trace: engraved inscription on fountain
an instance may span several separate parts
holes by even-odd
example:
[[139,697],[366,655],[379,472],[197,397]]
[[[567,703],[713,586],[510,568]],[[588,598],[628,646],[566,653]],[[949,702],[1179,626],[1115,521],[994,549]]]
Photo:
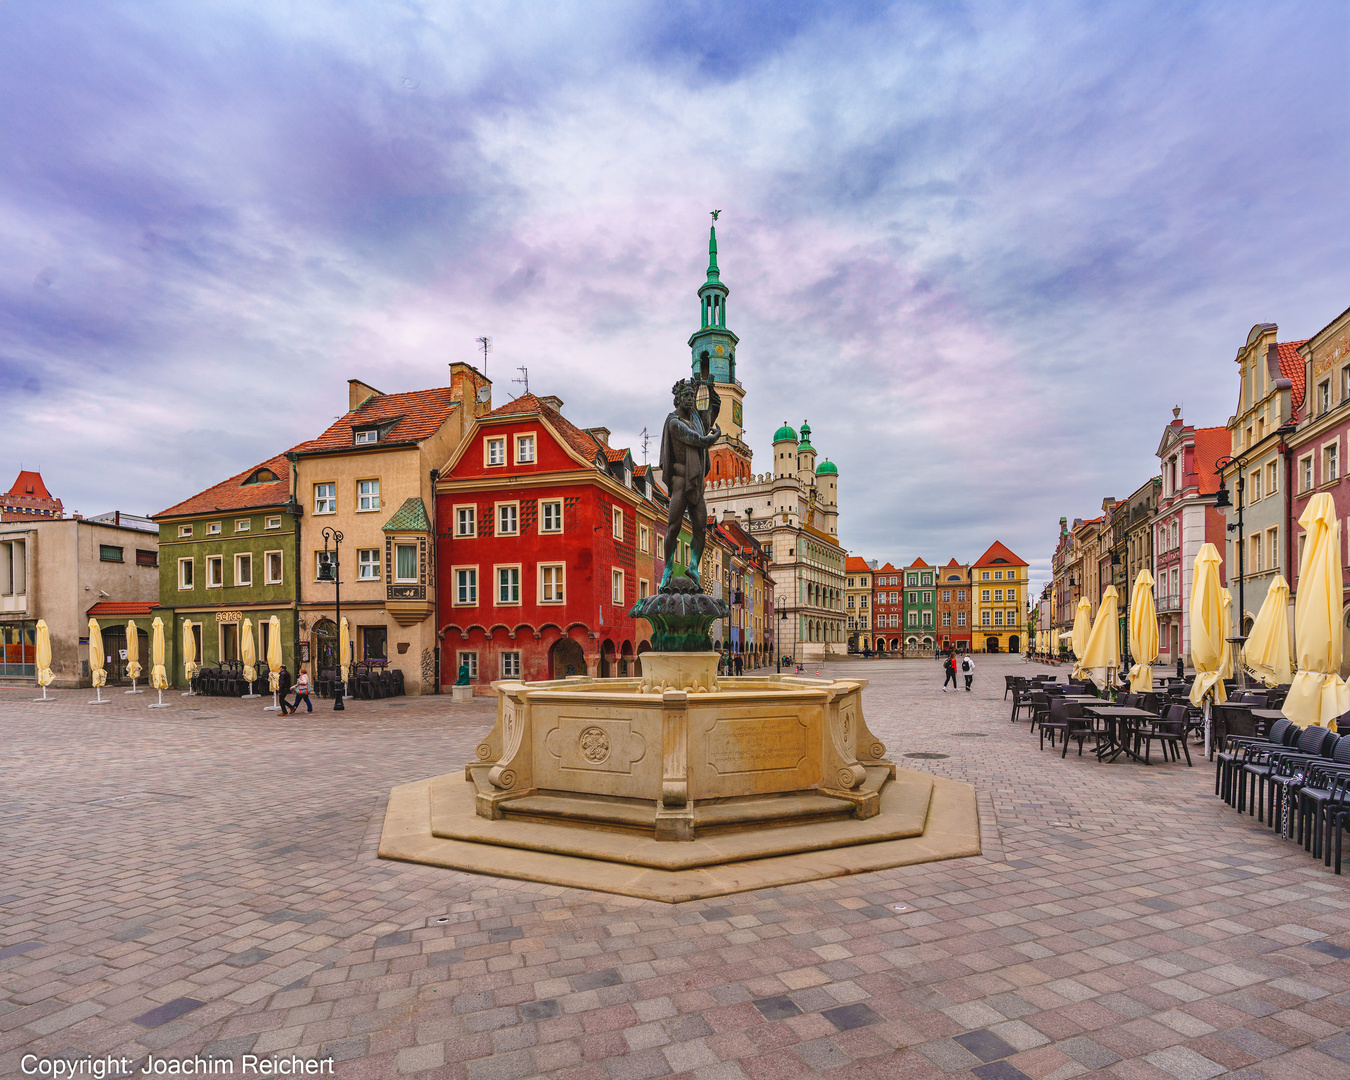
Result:
[[794,715],[781,715],[719,720],[709,731],[707,737],[707,763],[720,775],[795,769],[806,756],[808,728]]

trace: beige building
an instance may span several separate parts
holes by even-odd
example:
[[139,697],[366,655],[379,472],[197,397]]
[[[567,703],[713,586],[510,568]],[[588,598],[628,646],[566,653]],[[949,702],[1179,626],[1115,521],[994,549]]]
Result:
[[325,545],[332,557],[335,533],[341,533],[339,577],[342,615],[349,621],[353,663],[372,663],[401,671],[407,694],[434,693],[438,657],[435,618],[435,483],[438,471],[450,458],[477,418],[491,410],[491,384],[474,367],[452,363],[450,387],[387,395],[357,380],[349,381],[349,411],[318,438],[297,447],[288,454],[296,474],[295,494],[305,518],[300,556],[299,594],[301,663],[315,677],[338,666],[338,635],[335,584],[319,579]]
[[[49,629],[55,689],[88,686],[91,682],[87,666],[88,620],[92,609],[104,631],[113,626],[124,632],[126,620],[119,612],[132,606],[137,614],[149,611],[158,601],[158,532],[116,523],[118,516],[110,515],[113,521],[72,518],[0,524],[0,676],[0,684],[35,684],[34,651],[36,622],[44,619]],[[119,610],[117,617],[104,616],[105,610]]]

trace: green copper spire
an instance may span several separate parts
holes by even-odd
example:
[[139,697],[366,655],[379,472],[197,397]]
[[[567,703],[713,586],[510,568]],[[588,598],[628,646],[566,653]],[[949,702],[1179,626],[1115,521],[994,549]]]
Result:
[[715,223],[716,215],[721,211],[714,211],[714,224],[710,226],[709,257],[709,266],[707,272],[707,283],[720,282],[719,269],[717,263],[717,243],[715,229]]

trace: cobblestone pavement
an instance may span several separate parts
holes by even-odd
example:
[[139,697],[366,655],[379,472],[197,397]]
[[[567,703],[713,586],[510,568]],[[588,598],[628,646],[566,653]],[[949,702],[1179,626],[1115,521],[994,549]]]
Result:
[[1343,879],[1214,798],[1211,766],[1108,764],[1038,748],[1025,723],[1009,724],[1002,674],[1027,670],[1016,658],[980,657],[974,692],[942,692],[935,661],[840,661],[825,672],[868,677],[867,719],[902,764],[970,781],[979,789],[984,855],[675,906],[382,861],[374,855],[390,786],[461,766],[493,717],[489,701],[455,706],[446,697],[363,703],[281,719],[253,702],[173,697],[173,709],[148,711],[149,694],[90,709],[87,691],[61,692],[55,705],[32,705],[33,691],[0,689],[0,1076],[21,1076],[21,1055],[95,1055],[232,1058],[238,1076],[242,1055],[332,1056],[337,1077],[596,1078],[962,1077],[1059,1079],[1082,1075],[1198,1080],[1223,1074],[1284,1080],[1350,1078],[1350,894]]

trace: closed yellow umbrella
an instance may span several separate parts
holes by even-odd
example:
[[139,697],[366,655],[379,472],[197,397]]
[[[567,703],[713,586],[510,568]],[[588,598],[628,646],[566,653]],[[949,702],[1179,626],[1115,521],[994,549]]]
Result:
[[1087,647],[1078,665],[1097,686],[1106,686],[1120,669],[1120,596],[1114,585],[1108,585],[1102,595],[1102,606],[1097,609],[1097,619],[1092,625],[1092,631],[1088,636]]
[[156,616],[152,623],[151,648],[151,684],[159,693],[158,703],[148,706],[152,708],[168,707],[162,702],[162,691],[170,687],[164,662],[165,652],[164,628],[162,618]]
[[284,661],[281,640],[281,629],[279,617],[274,615],[269,618],[268,625],[268,645],[266,658],[269,670],[269,688],[273,693],[277,693],[279,689],[279,673]]
[[138,693],[135,687],[136,680],[140,677],[142,670],[139,661],[139,648],[138,631],[134,620],[129,620],[126,630],[127,675],[132,679],[133,689],[127,693]]
[[1091,630],[1090,604],[1086,597],[1082,597],[1078,602],[1073,627],[1071,633],[1071,647],[1075,657],[1074,676],[1083,677],[1082,659],[1086,653],[1087,645]]
[[88,635],[89,662],[92,684],[96,689],[96,700],[89,703],[94,704],[106,703],[101,697],[101,689],[106,683],[106,658],[102,640],[102,633],[97,619],[90,617],[88,625]]
[[242,697],[251,698],[259,696],[253,692],[253,685],[258,678],[256,646],[253,635],[253,625],[251,619],[245,618],[240,629],[240,655],[243,665],[243,677],[249,691]]
[[1307,532],[1295,606],[1295,642],[1298,669],[1283,705],[1284,716],[1300,726],[1319,725],[1336,730],[1336,717],[1350,710],[1350,689],[1338,674],[1342,656],[1342,628],[1341,615],[1343,599],[1340,526],[1331,494],[1322,491],[1312,497],[1298,523]]
[[34,700],[56,700],[47,696],[47,688],[54,680],[54,674],[51,669],[51,650],[49,630],[44,620],[39,619],[36,624],[35,656],[36,668],[36,678],[43,692],[43,698]]
[[184,663],[184,678],[190,689],[182,696],[192,696],[191,683],[199,667],[195,660],[196,655],[195,638],[193,631],[193,624],[186,618],[183,623],[183,635],[182,644]]
[[1234,672],[1234,660],[1232,644],[1227,635],[1232,625],[1231,620],[1232,597],[1229,589],[1223,587],[1220,591],[1223,625],[1225,629],[1225,635],[1220,666],[1220,675],[1222,679],[1227,680],[1233,678]]
[[1190,607],[1190,642],[1192,663],[1196,671],[1190,697],[1192,704],[1205,709],[1206,755],[1209,751],[1211,728],[1210,704],[1226,702],[1226,691],[1220,672],[1227,629],[1224,617],[1219,576],[1222,559],[1213,543],[1204,543],[1195,559]]
[[345,694],[345,687],[348,680],[348,661],[350,649],[350,632],[347,618],[343,617],[340,622],[339,635],[339,649],[340,681],[343,685]]
[[1288,620],[1289,585],[1281,575],[1276,575],[1269,587],[1262,605],[1253,623],[1250,634],[1243,648],[1242,657],[1248,669],[1267,687],[1290,683],[1292,679],[1291,648]]
[[1129,673],[1131,691],[1135,693],[1150,693],[1153,688],[1153,676],[1152,667],[1158,656],[1158,629],[1153,589],[1154,579],[1146,568],[1139,572],[1131,595],[1129,619],[1129,636],[1130,650],[1135,662]]

